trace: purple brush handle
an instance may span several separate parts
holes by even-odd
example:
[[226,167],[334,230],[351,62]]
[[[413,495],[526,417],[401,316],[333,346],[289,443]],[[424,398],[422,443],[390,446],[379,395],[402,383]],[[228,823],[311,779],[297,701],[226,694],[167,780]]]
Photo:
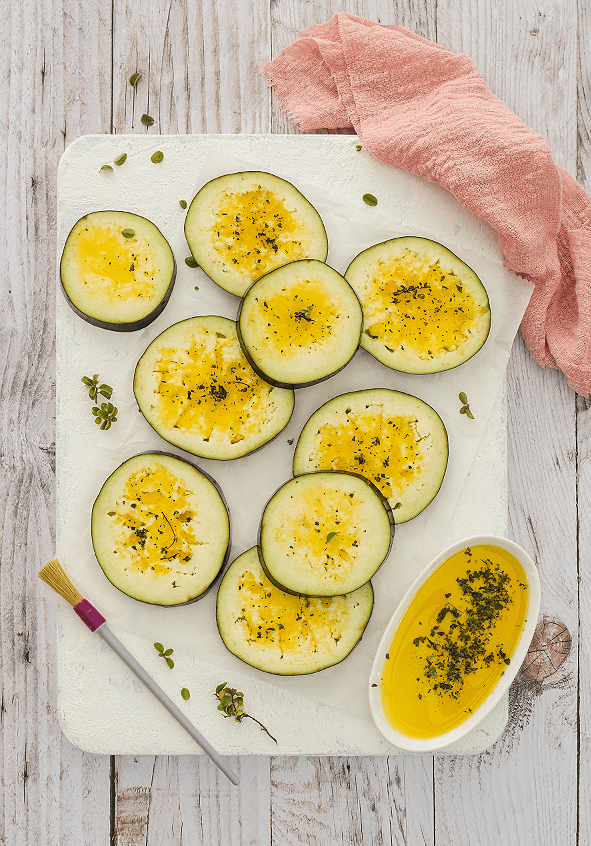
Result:
[[84,599],[73,608],[78,615],[92,632],[97,632],[100,636],[113,650],[200,746],[203,750],[228,778],[233,784],[237,785],[239,780],[235,773],[228,767],[224,760],[188,719],[185,715],[123,645],[105,624],[106,620],[94,607],[89,601]]

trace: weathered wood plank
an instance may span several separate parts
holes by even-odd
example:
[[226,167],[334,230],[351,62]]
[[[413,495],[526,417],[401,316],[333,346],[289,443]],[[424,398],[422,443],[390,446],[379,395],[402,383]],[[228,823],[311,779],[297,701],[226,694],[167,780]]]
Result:
[[222,843],[232,846],[263,846],[270,843],[269,759],[265,757],[244,757],[231,759],[230,764],[240,778],[240,786],[234,787],[207,758],[199,756],[170,757],[166,756],[145,756],[134,758],[128,756],[117,758],[116,781],[116,801],[117,805],[115,846],[205,846]]
[[0,94],[0,113],[5,143],[0,184],[1,237],[5,271],[2,275],[0,366],[0,523],[1,527],[0,620],[2,707],[1,712],[0,759],[3,813],[0,817],[0,842],[10,845],[71,846],[109,840],[109,760],[75,750],[61,734],[55,711],[55,616],[53,607],[42,600],[36,575],[39,567],[54,555],[55,525],[54,325],[55,321],[55,203],[57,163],[64,146],[84,131],[108,131],[110,123],[110,4],[99,0],[90,11],[74,0],[64,9],[60,2],[25,0],[6,4],[0,42],[3,85]]
[[[268,4],[262,1],[245,4],[237,0],[205,0],[197,4],[184,0],[170,0],[165,5],[143,0],[116,0],[114,7],[114,52],[113,96],[116,132],[149,132],[153,134],[218,133],[261,133],[269,131],[270,121],[269,99],[264,78],[258,72],[269,58],[269,33]],[[145,112],[154,118],[154,124],[149,130],[141,124],[141,117]],[[143,74],[134,89],[128,84],[129,77],[136,72]]]
[[432,756],[411,757],[320,758],[310,757],[272,759],[272,822],[273,842],[294,846],[304,842],[316,846],[337,843],[347,846],[369,843],[379,846],[416,846],[433,844],[433,825]]
[[[478,833],[478,844],[575,843],[577,822],[576,797],[577,738],[576,733],[577,693],[577,661],[573,656],[557,675],[540,684],[518,679],[512,688],[509,726],[501,741],[485,754],[472,759],[442,759],[436,763],[436,843],[461,844]],[[574,394],[560,373],[540,370],[519,338],[515,343],[508,376],[510,535],[533,555],[540,570],[543,587],[543,611],[558,615],[571,630],[577,626],[576,461]],[[573,174],[576,168],[576,88],[577,30],[571,24],[576,15],[575,3],[547,4],[542,9],[531,2],[501,9],[488,1],[477,6],[439,1],[438,8],[438,42],[452,49],[465,52],[475,60],[491,89],[528,124],[547,138],[556,160]]]

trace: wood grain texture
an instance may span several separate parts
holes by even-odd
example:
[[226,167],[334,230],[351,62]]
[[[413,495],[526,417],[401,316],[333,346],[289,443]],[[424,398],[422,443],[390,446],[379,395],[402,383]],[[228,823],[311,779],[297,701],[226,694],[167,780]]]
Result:
[[[575,650],[560,672],[543,683],[532,683],[518,678],[512,687],[509,725],[502,739],[484,755],[460,759],[436,760],[436,843],[465,844],[478,829],[478,844],[575,843],[577,836],[577,663]],[[538,565],[542,581],[542,610],[557,615],[571,630],[578,622],[575,396],[561,373],[537,367],[518,337],[508,371],[509,442],[508,447],[510,536],[528,550]],[[575,174],[577,145],[576,104],[577,35],[575,2],[538,5],[524,1],[502,8],[486,0],[474,7],[468,24],[468,4],[440,2],[438,6],[438,42],[472,56],[492,91],[505,101],[524,121],[546,137],[556,161]]]
[[1,124],[5,142],[0,183],[3,255],[0,363],[0,500],[1,550],[0,591],[1,679],[2,690],[0,760],[3,797],[0,821],[0,843],[10,846],[96,843],[96,836],[107,842],[109,831],[109,762],[75,750],[62,735],[55,714],[55,617],[53,607],[42,599],[36,572],[55,552],[55,347],[55,188],[58,159],[66,144],[84,131],[108,131],[110,120],[110,49],[103,51],[102,44],[110,45],[110,6],[98,1],[90,12],[74,1],[65,10],[60,2],[21,1],[5,4],[0,51],[4,84],[0,93]]

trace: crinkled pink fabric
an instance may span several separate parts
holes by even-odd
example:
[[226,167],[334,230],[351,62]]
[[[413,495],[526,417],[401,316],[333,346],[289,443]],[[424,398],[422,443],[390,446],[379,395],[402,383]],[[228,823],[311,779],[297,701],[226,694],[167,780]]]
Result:
[[305,130],[354,128],[365,148],[378,159],[441,184],[466,207],[488,221],[498,232],[507,267],[535,283],[535,289],[521,325],[522,333],[533,356],[542,365],[561,369],[576,392],[591,394],[591,200],[573,178],[554,163],[546,141],[527,126],[490,92],[472,61],[397,26],[385,26],[341,12],[326,23],[312,27],[264,68],[269,84],[275,86],[283,110]]

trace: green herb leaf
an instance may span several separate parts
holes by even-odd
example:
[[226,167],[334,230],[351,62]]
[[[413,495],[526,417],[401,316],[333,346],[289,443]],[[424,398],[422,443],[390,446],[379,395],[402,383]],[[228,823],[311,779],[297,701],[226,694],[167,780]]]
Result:
[[105,164],[101,166],[100,171],[113,171],[113,167],[112,166],[108,164]]
[[328,533],[326,540],[327,543],[331,541],[333,537],[335,537],[337,533],[338,532],[333,531],[333,532]]
[[127,155],[128,154],[124,153],[114,160],[114,164],[118,166],[120,166],[124,164],[127,158]]
[[367,193],[365,194],[364,194],[362,198],[364,202],[365,203],[370,206],[376,206],[378,203],[377,199],[374,195]]
[[181,695],[184,700],[188,700],[190,697],[190,693],[188,689],[186,688],[182,688],[181,691]]
[[470,419],[474,419],[474,416],[469,407],[470,406],[466,407],[466,416],[470,418]]
[[154,123],[154,118],[149,115],[145,113],[141,115],[141,122],[144,126],[148,127],[153,125]]
[[362,145],[358,144],[357,146],[356,144],[356,149],[357,151],[361,151],[362,149]]
[[142,74],[140,72],[136,72],[130,76],[129,80],[129,84],[133,87],[135,87],[140,78]]
[[179,204],[183,210],[187,208],[187,204],[186,200],[182,199],[179,202]]
[[460,392],[458,396],[459,396],[459,400],[464,404],[467,404],[467,397],[465,393],[464,392]]
[[151,157],[151,161],[154,163],[158,163],[162,162],[164,157],[164,153],[161,151],[156,151]]
[[162,644],[158,642],[156,642],[155,644],[154,642],[154,647],[156,650],[162,654],[164,650],[164,648]]
[[243,719],[250,719],[257,723],[264,732],[277,744],[277,741],[259,720],[245,712],[242,707],[243,703],[243,693],[228,687],[226,681],[216,687],[216,696],[220,701],[216,708],[223,713],[225,717],[232,717],[237,722],[242,722]]
[[134,230],[130,228],[125,228],[127,229],[123,229],[121,233],[125,238],[130,239],[134,237],[135,237],[135,232]]
[[165,659],[168,666],[172,669],[174,666],[174,662],[172,658],[165,656]]
[[467,410],[467,406],[464,406],[460,408],[460,414],[466,414]]
[[197,262],[193,257],[194,256],[190,256],[185,258],[185,264],[188,266],[192,268],[196,268],[199,266]]
[[173,649],[171,648],[164,650],[164,655],[167,656],[172,655],[173,653]]

